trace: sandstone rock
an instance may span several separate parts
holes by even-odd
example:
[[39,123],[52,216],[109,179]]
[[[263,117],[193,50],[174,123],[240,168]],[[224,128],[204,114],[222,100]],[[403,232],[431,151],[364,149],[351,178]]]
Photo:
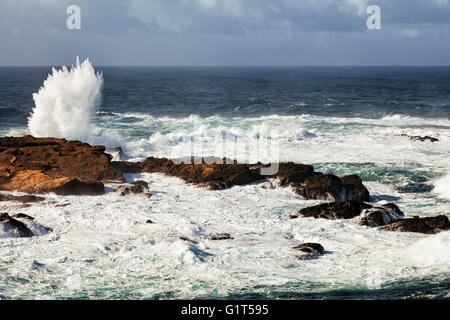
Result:
[[14,190],[32,193],[39,193],[54,192],[58,194],[99,194],[104,193],[102,181],[124,181],[122,174],[118,169],[111,165],[111,156],[106,154],[104,146],[93,146],[77,141],[68,141],[64,139],[46,138],[35,138],[31,136],[25,136],[20,138],[12,137],[0,138],[0,190]]
[[450,223],[448,217],[443,215],[438,216],[421,218],[417,217],[395,220],[384,225],[379,228],[388,231],[413,232],[429,234],[434,234],[438,233],[442,231],[446,231],[450,230]]

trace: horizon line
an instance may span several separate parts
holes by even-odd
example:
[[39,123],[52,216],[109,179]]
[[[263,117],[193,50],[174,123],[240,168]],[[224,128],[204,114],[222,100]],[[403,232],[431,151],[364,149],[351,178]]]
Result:
[[[338,67],[450,67],[450,64],[354,64],[330,65],[324,64],[302,65],[218,65],[168,65],[150,65],[152,64],[144,65],[134,65],[130,64],[116,65],[110,65],[94,64],[94,66],[101,67],[151,67],[174,68],[191,68],[189,67],[198,68],[267,68],[296,68],[319,67],[331,67],[329,68]],[[0,65],[0,68],[17,67],[50,67],[69,66],[73,64],[59,64],[57,65]]]

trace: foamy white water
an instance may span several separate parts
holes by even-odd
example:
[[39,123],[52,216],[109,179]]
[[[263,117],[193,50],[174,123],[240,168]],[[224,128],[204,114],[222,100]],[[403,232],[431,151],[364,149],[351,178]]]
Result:
[[90,134],[90,124],[91,118],[100,102],[103,79],[101,73],[96,73],[92,65],[88,59],[81,63],[77,57],[76,64],[69,69],[65,65],[59,70],[54,68],[38,92],[33,94],[33,98],[35,103],[32,114],[30,115],[28,124],[31,134],[37,137],[54,137],[72,139],[87,140]]
[[[446,279],[450,257],[445,252],[450,242],[449,233],[432,236],[417,234],[388,232],[356,225],[354,221],[332,221],[309,218],[289,220],[288,216],[301,208],[312,205],[318,201],[305,201],[290,190],[276,187],[263,188],[259,185],[239,186],[218,192],[187,185],[183,181],[158,174],[127,175],[127,181],[142,179],[149,182],[153,197],[149,199],[137,196],[122,197],[115,193],[92,197],[49,197],[58,203],[72,203],[66,207],[57,207],[53,204],[36,204],[29,208],[16,208],[4,203],[0,206],[2,210],[23,212],[35,216],[36,222],[54,230],[49,234],[28,239],[3,239],[0,248],[1,266],[13,264],[15,268],[6,268],[0,274],[0,287],[8,286],[8,291],[1,293],[11,298],[46,298],[69,297],[114,298],[180,298],[211,297],[257,293],[270,296],[270,292],[289,291],[300,293],[317,292],[348,288],[358,288],[371,291],[396,281],[406,281],[434,274],[435,280]],[[317,260],[301,261],[295,258],[296,253],[291,247],[304,242],[320,242],[329,253]],[[234,240],[212,241],[206,238],[217,233],[230,233]],[[384,191],[376,185],[368,184],[374,195]],[[32,290],[23,283],[34,283]],[[145,223],[150,218],[154,224]],[[181,240],[182,236],[192,241]]]
[[435,182],[435,186],[433,190],[436,193],[441,197],[443,198],[450,199],[450,174],[446,174],[448,175],[442,177]]

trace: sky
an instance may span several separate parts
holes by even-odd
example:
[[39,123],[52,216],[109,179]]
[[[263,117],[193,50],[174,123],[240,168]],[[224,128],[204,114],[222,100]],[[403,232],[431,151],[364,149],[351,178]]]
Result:
[[[450,0],[176,0],[0,0],[0,65],[7,66],[58,65],[73,64],[77,55],[83,59],[87,57],[96,65],[201,66],[297,66],[330,65],[450,65]],[[381,12],[381,29],[369,30],[365,24],[370,15],[366,12],[369,5],[378,5]],[[81,11],[81,29],[67,29],[66,22],[70,15],[66,12],[69,5],[78,5]]]

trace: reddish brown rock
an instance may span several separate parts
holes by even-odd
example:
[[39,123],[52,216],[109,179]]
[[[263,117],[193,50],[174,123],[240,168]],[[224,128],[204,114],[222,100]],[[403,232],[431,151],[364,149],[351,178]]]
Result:
[[124,181],[122,174],[119,170],[111,165],[111,156],[106,154],[104,146],[93,146],[77,141],[68,141],[64,139],[44,138],[35,138],[31,136],[25,136],[20,138],[12,137],[0,138],[0,190],[15,190],[33,193],[41,193],[54,192],[58,194],[104,194],[103,181]]
[[435,234],[444,231],[450,230],[450,223],[448,217],[443,215],[438,216],[421,218],[417,217],[396,220],[388,223],[380,227],[380,229],[391,231],[410,232],[414,232],[428,234]]
[[182,179],[188,183],[208,185],[214,189],[214,183],[219,186],[230,187],[234,185],[244,185],[262,179],[262,176],[250,169],[248,165],[235,163],[233,164],[206,164],[203,160],[203,164],[188,164],[184,163],[178,164],[169,159],[163,158],[157,158],[149,157],[143,163],[142,168],[142,172],[157,173],[163,173],[171,176],[175,176]]

